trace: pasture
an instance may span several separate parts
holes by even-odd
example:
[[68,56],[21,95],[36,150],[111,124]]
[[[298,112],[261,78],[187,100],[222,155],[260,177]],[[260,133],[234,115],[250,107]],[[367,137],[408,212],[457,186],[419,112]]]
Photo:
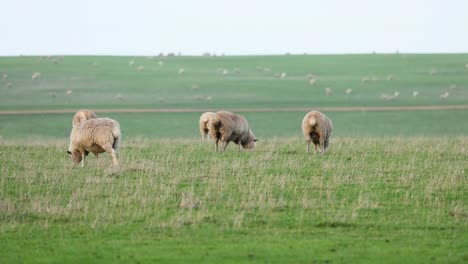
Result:
[[[468,54],[371,54],[367,55],[314,55],[219,57],[72,57],[2,57],[0,61],[0,257],[1,263],[59,263],[90,262],[117,263],[192,262],[215,263],[373,263],[377,262],[442,263],[459,263],[468,261],[468,187],[467,183],[468,155]],[[100,156],[99,163],[91,154],[86,160],[84,168],[73,167],[66,154],[73,112],[82,108],[96,110],[99,116],[108,116],[121,123],[123,138],[119,155],[120,169],[111,168],[108,154]],[[214,142],[201,142],[198,130],[198,118],[205,109],[241,109],[259,140],[256,150],[239,152],[232,143],[224,153],[214,153]],[[336,111],[324,112],[334,123],[331,145],[326,155],[306,155],[300,124],[306,112],[295,108],[315,109],[336,106]],[[454,107],[446,110],[401,110],[406,106]],[[358,107],[392,106],[393,111],[366,111]],[[341,111],[342,107],[357,107],[357,111]],[[382,95],[395,95],[399,95],[387,101]],[[331,88],[334,93],[327,95],[324,88]],[[162,111],[137,113],[133,110]],[[28,109],[38,113],[20,113]]]

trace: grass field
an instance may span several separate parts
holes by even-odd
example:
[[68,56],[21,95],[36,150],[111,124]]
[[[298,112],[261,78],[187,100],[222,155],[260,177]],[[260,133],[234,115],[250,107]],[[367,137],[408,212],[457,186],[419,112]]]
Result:
[[[204,108],[208,106],[213,108],[272,107],[361,106],[368,105],[418,105],[465,104],[468,99],[468,70],[464,67],[468,62],[468,54],[434,55],[384,54],[385,55],[269,56],[232,57],[166,57],[160,60],[165,63],[160,67],[158,58],[130,57],[80,57],[66,56],[56,64],[49,60],[38,57],[0,57],[0,74],[8,74],[7,78],[0,87],[0,109],[29,109],[100,108]],[[397,101],[384,101],[380,98],[381,94],[392,94],[397,91],[401,94]],[[317,84],[311,86],[308,81],[307,74],[313,74]],[[327,86],[335,91],[333,96],[326,96],[324,90]],[[451,95],[445,100],[441,100],[439,96],[448,91]],[[40,72],[42,76],[32,81],[33,72]],[[275,77],[275,73],[287,73],[284,79]],[[258,71],[256,67],[269,68],[271,71]],[[419,91],[420,95],[416,97],[411,96],[413,91]],[[225,77],[219,69],[225,69],[229,72]],[[345,90],[349,88],[353,90],[352,94],[346,95]],[[178,75],[179,68],[186,70],[184,74]],[[388,75],[393,75],[395,80],[387,81]],[[144,67],[143,73],[137,70],[140,65]],[[135,63],[133,67],[128,66],[132,59]],[[367,77],[370,81],[363,83],[363,77]],[[235,68],[239,68],[239,75],[234,72]],[[73,91],[71,95],[65,94],[69,90]],[[192,89],[193,85],[197,85],[199,89]],[[436,75],[429,74],[435,69]],[[211,97],[210,102],[204,99]]]
[[0,203],[0,257],[3,263],[78,262],[215,262],[331,263],[336,262],[402,262],[418,263],[467,261],[467,191],[466,178],[468,141],[466,137],[433,139],[336,139],[327,156],[305,155],[304,142],[286,138],[265,140],[256,151],[240,153],[232,145],[225,153],[213,154],[213,147],[195,140],[127,141],[121,155],[122,168],[118,170],[109,169],[110,159],[105,156],[99,167],[92,156],[83,169],[73,168],[64,154],[67,141],[15,143],[0,144],[2,168]]
[[[150,263],[159,262],[182,263],[237,263],[242,262],[265,263],[462,263],[468,261],[468,187],[467,183],[468,155],[468,110],[370,111],[326,112],[333,122],[334,127],[330,149],[325,155],[306,155],[300,127],[305,111],[282,112],[282,108],[295,107],[432,106],[468,105],[468,54],[434,55],[388,54],[365,55],[208,57],[43,57],[1,57],[0,63],[0,110],[59,110],[57,114],[0,114],[0,263]],[[109,155],[101,155],[99,164],[93,156],[88,157],[84,168],[73,167],[66,154],[73,114],[66,111],[83,108],[96,109],[167,109],[167,113],[100,112],[99,115],[114,118],[121,124],[123,139],[119,155],[121,168],[111,168]],[[239,152],[232,144],[224,153],[214,153],[214,143],[199,140],[198,119],[202,109],[273,108],[268,112],[243,112],[259,140],[256,150]],[[401,93],[395,100],[382,100],[381,94]],[[315,85],[309,84],[307,74],[314,74]],[[325,87],[333,88],[333,95],[325,95]],[[186,113],[169,112],[181,109],[194,109]],[[33,72],[41,72],[40,77],[32,80]],[[445,100],[439,97],[445,92],[450,94]],[[288,73],[283,79],[274,75]],[[184,68],[184,74],[178,75],[179,68]]]

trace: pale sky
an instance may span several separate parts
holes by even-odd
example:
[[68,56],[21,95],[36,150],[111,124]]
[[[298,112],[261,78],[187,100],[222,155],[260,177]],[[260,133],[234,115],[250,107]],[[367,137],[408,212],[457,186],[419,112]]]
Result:
[[169,0],[165,1],[135,0],[122,1],[116,0],[6,0],[1,3],[0,27],[0,56],[11,55],[151,55],[171,52],[189,55],[200,55],[205,52],[230,55],[275,54],[293,53],[324,54],[386,52],[419,53],[441,53],[468,52],[468,0],[352,0],[290,0],[286,1],[242,0],[229,1],[215,0]]

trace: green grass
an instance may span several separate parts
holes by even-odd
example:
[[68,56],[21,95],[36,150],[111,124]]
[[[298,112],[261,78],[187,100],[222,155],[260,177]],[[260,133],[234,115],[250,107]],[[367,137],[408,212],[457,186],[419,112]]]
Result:
[[444,138],[333,139],[329,152],[323,156],[305,154],[305,143],[296,138],[265,139],[254,152],[239,152],[231,145],[225,153],[214,153],[211,144],[197,140],[127,140],[120,152],[121,170],[110,169],[110,156],[103,155],[99,166],[94,157],[89,157],[84,168],[73,167],[65,154],[67,140],[17,142],[7,141],[0,145],[1,172],[0,183],[0,256],[2,263],[88,262],[119,263],[175,262],[232,263],[244,262],[303,263],[346,262],[373,263],[377,262],[442,263],[463,262],[467,260],[468,228],[467,188],[466,180],[468,139],[464,137]]
[[[325,113],[332,119],[334,126],[333,136],[340,137],[355,137],[359,138],[372,137],[421,136],[429,137],[438,136],[446,137],[467,135],[468,127],[466,120],[468,110],[446,110],[442,111],[412,111],[378,112],[335,112]],[[198,127],[199,113],[103,113],[99,116],[107,116],[119,121],[121,125],[124,141],[128,138],[152,138],[156,139],[167,138],[200,138]],[[5,140],[20,139],[65,139],[70,137],[72,114],[58,114],[38,115],[0,115],[0,136]],[[301,125],[305,112],[280,112],[262,113],[251,112],[244,113],[257,137],[261,140],[273,137],[283,137],[302,136]]]
[[[121,124],[123,139],[119,156],[121,169],[111,169],[109,155],[101,155],[100,162],[90,155],[84,168],[73,167],[66,155],[72,114],[0,115],[0,263],[159,263],[235,263],[244,262],[267,263],[432,263],[459,263],[468,261],[468,200],[467,169],[468,129],[467,110],[426,111],[354,112],[327,112],[334,125],[331,147],[325,156],[306,155],[300,127],[305,112],[245,112],[251,127],[260,140],[255,151],[238,152],[236,146],[230,145],[225,153],[213,153],[214,143],[200,141],[198,127],[199,113],[102,113],[98,115],[114,118]],[[384,55],[207,57],[168,57],[161,68],[158,58],[128,57],[67,57],[57,62],[37,57],[0,57],[0,76],[9,75],[5,80],[0,80],[0,110],[46,109],[167,108],[205,109],[358,106],[468,105],[468,54],[432,55],[388,54]],[[402,93],[395,101],[382,101],[380,94]],[[314,74],[318,80],[314,86],[308,85],[307,74]],[[324,92],[325,87],[331,87],[335,94],[327,97]],[[287,72],[286,79],[275,78],[274,73]],[[230,74],[224,77],[217,68],[227,68]],[[257,66],[271,68],[270,72],[256,71]],[[451,94],[445,101],[439,95],[447,91]],[[31,74],[41,72],[40,79],[32,80]],[[364,83],[360,80],[366,76],[375,80]],[[183,76],[177,73],[179,67],[187,70]],[[347,88],[353,88],[352,95],[344,95]],[[140,65],[145,67],[144,73],[135,70]],[[394,74],[395,80],[387,81],[388,74]],[[233,68],[240,68],[240,74],[233,74]],[[416,98],[411,95],[416,90],[421,93]],[[127,64],[130,60],[136,61],[132,68]],[[438,70],[436,75],[429,74],[432,69]],[[210,101],[196,99],[212,97]],[[119,93],[123,100],[115,98]]]
[[[290,107],[344,106],[399,105],[435,105],[466,104],[468,100],[468,70],[463,67],[468,61],[468,54],[420,55],[402,54],[382,55],[325,55],[225,57],[208,58],[204,57],[164,57],[164,66],[159,66],[157,57],[152,59],[141,57],[82,57],[67,56],[56,64],[39,57],[0,57],[0,74],[7,73],[8,79],[0,82],[0,109],[76,109],[85,107],[94,109],[101,108],[191,108]],[[383,101],[380,97],[382,93],[392,94],[396,91],[401,92],[400,99],[393,101]],[[307,74],[316,75],[317,85],[309,86]],[[270,67],[271,72],[258,72],[256,66]],[[324,90],[327,86],[334,90],[334,95],[327,97]],[[273,74],[286,72],[288,76],[284,79],[275,78]],[[218,71],[219,67],[229,69],[229,74],[225,77]],[[451,96],[444,101],[438,97],[447,90]],[[363,77],[375,78],[377,80],[366,83],[360,82]],[[36,81],[31,78],[33,72],[40,72],[41,76]],[[212,101],[197,100],[193,98],[205,98],[211,95]],[[352,95],[344,95],[347,88],[353,88]],[[416,90],[421,93],[417,98],[410,95]],[[395,76],[395,80],[388,82],[387,77],[391,74]],[[140,65],[144,66],[144,72],[140,72],[135,69]],[[185,74],[178,75],[179,68],[185,68]],[[437,69],[437,75],[430,76],[431,69]],[[127,63],[134,59],[135,64],[132,68]],[[234,68],[240,68],[240,74],[234,74]],[[73,95],[66,96],[67,90],[73,90]],[[194,84],[199,86],[199,90],[191,90]],[[114,98],[119,93],[124,100]],[[12,84],[12,88],[7,88],[8,81]],[[98,66],[91,66],[95,62]],[[450,89],[453,84],[456,88]]]

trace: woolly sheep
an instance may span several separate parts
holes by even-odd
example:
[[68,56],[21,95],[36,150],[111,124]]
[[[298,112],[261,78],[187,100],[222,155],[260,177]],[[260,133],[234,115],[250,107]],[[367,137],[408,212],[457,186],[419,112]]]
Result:
[[257,139],[252,131],[249,127],[247,120],[242,115],[238,115],[231,112],[225,111],[219,111],[213,116],[212,121],[208,123],[208,127],[212,137],[215,141],[216,151],[218,151],[218,144],[220,139],[223,143],[223,152],[231,141],[239,145],[239,150],[241,150],[241,146],[245,149],[252,149],[255,147]]
[[214,117],[215,113],[213,112],[205,112],[200,116],[199,123],[199,127],[202,138],[203,139],[205,139],[206,135],[210,134],[209,133],[208,124],[210,120]]
[[79,124],[79,123],[93,118],[97,118],[97,116],[93,111],[89,110],[80,110],[75,113],[75,114],[72,121],[72,126],[74,127]]
[[84,167],[84,158],[91,152],[98,158],[99,153],[107,152],[112,157],[113,165],[118,166],[119,164],[116,157],[116,154],[118,150],[119,142],[121,137],[120,126],[118,122],[109,118],[95,118],[86,120],[73,127],[70,136],[70,144],[67,152],[72,160],[75,164],[81,163],[81,167]]
[[34,72],[32,75],[32,80],[34,80],[40,77],[41,73],[39,72]]
[[315,146],[315,152],[319,148],[320,153],[324,154],[329,145],[330,138],[333,127],[331,120],[322,113],[318,111],[311,111],[306,114],[302,122],[302,131],[307,143],[307,153],[311,152],[310,151],[310,143],[313,142]]

